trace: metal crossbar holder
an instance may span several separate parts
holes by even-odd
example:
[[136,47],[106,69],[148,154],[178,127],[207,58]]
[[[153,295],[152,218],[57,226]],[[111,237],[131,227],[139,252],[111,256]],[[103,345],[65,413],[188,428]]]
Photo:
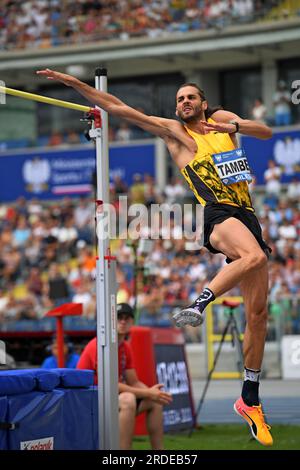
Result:
[[101,128],[93,128],[89,130],[89,137],[92,139],[101,138]]

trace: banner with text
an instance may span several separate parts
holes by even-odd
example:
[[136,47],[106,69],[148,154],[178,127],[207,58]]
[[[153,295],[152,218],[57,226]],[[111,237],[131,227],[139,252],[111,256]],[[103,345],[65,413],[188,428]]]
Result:
[[286,183],[290,182],[295,177],[300,178],[300,129],[294,129],[292,130],[283,130],[280,132],[274,131],[272,138],[267,140],[262,140],[247,136],[241,136],[241,145],[245,150],[251,170],[251,173],[255,175],[257,184],[264,184],[264,172],[268,169],[268,160],[274,160],[278,166],[280,166],[282,170],[281,182]]
[[[65,196],[91,195],[96,165],[94,147],[88,146],[77,147],[66,149],[39,149],[0,153],[0,202],[6,202],[13,201],[22,195],[27,199],[37,198],[42,199],[53,199]],[[155,177],[155,146],[153,142],[142,144],[125,144],[121,146],[111,146],[109,152],[109,160],[110,178],[112,182],[115,176],[120,176],[128,185],[132,184],[134,174],[139,173],[143,176],[146,172]]]

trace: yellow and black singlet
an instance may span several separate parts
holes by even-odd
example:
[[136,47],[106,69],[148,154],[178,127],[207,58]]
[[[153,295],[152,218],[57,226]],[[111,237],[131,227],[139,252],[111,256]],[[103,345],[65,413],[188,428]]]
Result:
[[[192,161],[187,164],[181,172],[189,184],[198,201],[204,206],[208,203],[215,203],[228,204],[234,206],[243,207],[251,211],[254,211],[252,204],[247,181],[242,181],[228,185],[223,184],[218,174],[212,155],[236,149],[229,134],[213,131],[208,134],[204,135],[195,132],[185,126],[186,131],[196,142],[198,149],[196,155]],[[210,117],[207,122],[215,123]]]

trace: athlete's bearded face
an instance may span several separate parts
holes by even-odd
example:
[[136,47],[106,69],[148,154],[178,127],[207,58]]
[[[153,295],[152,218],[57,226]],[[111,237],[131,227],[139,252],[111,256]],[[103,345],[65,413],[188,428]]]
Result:
[[202,100],[200,96],[199,91],[194,87],[190,86],[186,86],[179,89],[176,96],[176,114],[180,119],[186,123],[195,123],[200,120],[204,120],[205,116],[204,112],[207,107],[207,102]]

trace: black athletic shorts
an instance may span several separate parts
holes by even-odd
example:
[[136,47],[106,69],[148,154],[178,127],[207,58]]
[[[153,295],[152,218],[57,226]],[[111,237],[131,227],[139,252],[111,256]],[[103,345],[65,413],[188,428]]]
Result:
[[143,400],[143,398],[137,398],[136,401],[136,413],[138,413],[139,409],[139,407],[141,403]]
[[[212,247],[209,241],[210,236],[213,230],[215,224],[221,223],[231,217],[237,218],[239,220],[249,229],[256,239],[260,246],[267,256],[271,253],[271,249],[262,238],[262,231],[259,223],[254,213],[242,207],[235,207],[227,204],[209,203],[204,207],[204,246],[211,252],[216,254],[221,252]],[[229,263],[233,261],[227,257],[226,262]]]
[[136,411],[138,411],[140,405],[143,400],[143,398],[137,398],[136,401]]

